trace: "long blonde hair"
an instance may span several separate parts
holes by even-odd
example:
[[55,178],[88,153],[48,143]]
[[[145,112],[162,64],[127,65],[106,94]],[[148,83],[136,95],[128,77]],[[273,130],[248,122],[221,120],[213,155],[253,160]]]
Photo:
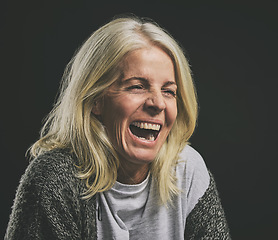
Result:
[[31,146],[30,151],[32,157],[36,157],[46,151],[58,148],[67,148],[73,151],[79,161],[78,170],[78,177],[86,182],[87,190],[84,194],[84,198],[89,198],[97,193],[110,189],[117,179],[117,170],[119,166],[118,156],[109,139],[102,124],[92,113],[92,108],[97,100],[104,95],[105,90],[115,82],[119,77],[120,72],[118,67],[124,56],[134,50],[142,48],[151,44],[158,46],[170,56],[174,64],[177,84],[177,103],[178,113],[174,125],[156,158],[151,164],[151,171],[156,181],[161,202],[166,203],[179,192],[176,186],[176,180],[173,168],[177,162],[179,153],[187,143],[195,128],[197,116],[197,105],[196,94],[189,66],[182,49],[172,37],[155,23],[135,17],[122,17],[111,21],[94,32],[76,53],[66,68],[62,81],[60,95],[53,109],[49,114],[41,131],[40,139]]

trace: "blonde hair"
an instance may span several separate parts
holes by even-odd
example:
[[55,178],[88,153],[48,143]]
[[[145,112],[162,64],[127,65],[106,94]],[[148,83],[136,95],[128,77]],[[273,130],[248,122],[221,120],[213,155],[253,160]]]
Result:
[[106,89],[119,78],[120,72],[118,67],[124,57],[133,50],[143,48],[150,45],[158,46],[170,56],[174,64],[177,84],[177,105],[178,113],[174,125],[156,158],[151,164],[150,170],[156,180],[158,192],[162,203],[166,203],[179,192],[176,185],[176,180],[173,168],[177,162],[180,151],[185,147],[195,128],[197,116],[197,104],[195,91],[189,66],[182,49],[172,37],[155,23],[150,21],[133,17],[124,17],[113,20],[93,33],[77,52],[66,68],[63,78],[59,97],[53,109],[49,114],[41,131],[40,139],[31,146],[30,151],[32,157],[36,157],[46,151],[58,148],[67,148],[73,151],[79,160],[78,169],[78,177],[86,182],[87,190],[84,194],[84,198],[89,198],[97,193],[110,189],[117,179],[117,173],[119,162],[117,154],[106,134],[103,125],[92,113],[92,108],[97,100],[104,95]]

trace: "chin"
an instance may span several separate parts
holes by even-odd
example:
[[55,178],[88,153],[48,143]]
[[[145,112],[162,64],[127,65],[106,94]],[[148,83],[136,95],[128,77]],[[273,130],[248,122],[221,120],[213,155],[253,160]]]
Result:
[[127,158],[124,159],[130,159],[128,160],[134,163],[141,164],[148,164],[154,161],[157,155],[157,152],[151,152],[144,150],[147,152],[143,152],[145,151],[141,149],[136,152],[132,154],[128,154]]

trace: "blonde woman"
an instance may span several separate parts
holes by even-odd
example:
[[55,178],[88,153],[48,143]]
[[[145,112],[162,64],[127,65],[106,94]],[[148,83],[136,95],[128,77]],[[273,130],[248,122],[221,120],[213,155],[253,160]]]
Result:
[[55,106],[49,115],[41,132],[41,137],[30,149],[32,160],[20,182],[6,234],[6,239],[174,239],[230,239],[229,232],[214,181],[202,158],[187,142],[194,131],[197,115],[197,106],[196,95],[188,64],[181,48],[169,34],[153,22],[133,17],[115,19],[94,32],[78,51],[67,67],[63,78],[60,96]]

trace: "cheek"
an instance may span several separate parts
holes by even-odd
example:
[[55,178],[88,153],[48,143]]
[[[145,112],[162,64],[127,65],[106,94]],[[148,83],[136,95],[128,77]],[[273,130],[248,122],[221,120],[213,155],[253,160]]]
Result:
[[177,104],[175,103],[173,103],[168,106],[167,117],[167,121],[170,126],[172,126],[174,123],[176,119],[177,115]]
[[104,109],[103,121],[105,126],[109,128],[109,129],[111,135],[112,130],[114,135],[115,133],[118,138],[118,134],[123,132],[126,128],[127,123],[129,119],[136,110],[136,104],[134,100],[135,99],[129,98],[126,96],[119,96],[116,98],[107,98],[104,105],[105,111]]
[[127,95],[129,96],[124,96],[116,102],[115,107],[116,114],[120,114],[122,117],[126,119],[130,117],[139,109],[143,102],[144,102],[142,97],[138,97],[133,95]]

